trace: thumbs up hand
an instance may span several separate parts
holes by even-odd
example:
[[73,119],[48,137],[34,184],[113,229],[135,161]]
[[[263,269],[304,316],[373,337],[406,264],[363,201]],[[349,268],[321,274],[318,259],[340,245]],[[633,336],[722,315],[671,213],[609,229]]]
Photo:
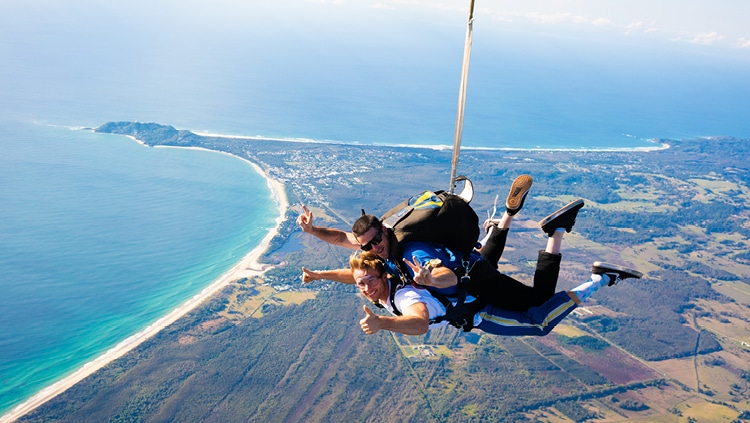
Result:
[[319,272],[317,272],[307,269],[304,267],[302,267],[302,276],[301,278],[303,283],[308,283],[312,281],[318,280],[322,278]]
[[372,312],[366,305],[362,305],[365,313],[365,317],[360,320],[360,325],[362,329],[365,334],[371,335],[381,330],[381,324],[380,317]]

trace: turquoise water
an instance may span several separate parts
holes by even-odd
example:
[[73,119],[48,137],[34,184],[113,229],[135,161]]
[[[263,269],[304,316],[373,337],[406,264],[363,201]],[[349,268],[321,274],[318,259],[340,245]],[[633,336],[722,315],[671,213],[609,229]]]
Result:
[[278,209],[264,180],[248,163],[228,155],[189,149],[144,147],[130,139],[65,128],[6,122],[0,127],[0,287],[0,412],[7,409],[149,325],[206,287],[253,249],[275,224]]

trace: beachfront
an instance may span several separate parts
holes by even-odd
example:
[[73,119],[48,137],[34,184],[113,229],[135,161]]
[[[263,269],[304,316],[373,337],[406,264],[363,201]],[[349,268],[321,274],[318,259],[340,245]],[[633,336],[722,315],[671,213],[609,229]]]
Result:
[[142,331],[126,339],[108,351],[61,380],[44,389],[26,401],[11,410],[0,418],[0,423],[11,422],[28,413],[127,353],[214,296],[230,283],[239,279],[259,276],[273,267],[259,263],[259,259],[269,246],[271,241],[278,233],[287,211],[289,204],[283,184],[273,179],[257,164],[243,158],[239,158],[251,165],[258,173],[264,177],[271,191],[273,199],[278,205],[279,214],[276,220],[276,224],[266,235],[258,246],[242,258],[242,260],[216,280],[212,284],[168,314],[155,322]]

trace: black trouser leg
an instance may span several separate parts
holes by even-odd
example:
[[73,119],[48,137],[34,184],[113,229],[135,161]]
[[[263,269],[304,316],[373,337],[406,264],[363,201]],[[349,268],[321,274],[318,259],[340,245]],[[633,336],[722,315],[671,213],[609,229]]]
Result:
[[562,255],[558,254],[552,254],[540,249],[538,256],[538,260],[534,276],[535,306],[541,305],[556,293],[556,287],[558,280]]
[[490,228],[490,236],[481,251],[481,255],[488,263],[497,267],[500,257],[501,257],[505,247],[509,230],[507,229],[502,229],[494,226]]
[[468,293],[493,306],[514,311],[525,311],[534,306],[539,306],[555,294],[561,256],[540,251],[534,278],[534,286],[528,286],[507,275],[501,273],[490,263],[483,259],[475,262],[470,272],[470,281],[468,285]]

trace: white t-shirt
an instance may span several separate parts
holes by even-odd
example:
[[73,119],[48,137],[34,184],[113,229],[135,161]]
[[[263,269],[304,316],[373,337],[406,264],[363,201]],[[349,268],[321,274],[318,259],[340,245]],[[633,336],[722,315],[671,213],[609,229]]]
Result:
[[[397,309],[403,313],[403,310],[416,303],[424,303],[428,311],[428,315],[430,319],[444,315],[446,310],[442,303],[433,297],[427,289],[422,289],[411,286],[407,286],[398,290],[395,294],[393,302]],[[433,329],[445,326],[448,322],[444,321],[439,323],[429,325],[429,329]],[[474,318],[474,326],[478,325],[481,321],[478,312]],[[389,302],[383,306],[393,314],[393,308]],[[466,302],[473,302],[475,298],[467,295]],[[451,300],[455,305],[455,302],[452,298]],[[389,283],[389,289],[391,289],[390,282]]]

